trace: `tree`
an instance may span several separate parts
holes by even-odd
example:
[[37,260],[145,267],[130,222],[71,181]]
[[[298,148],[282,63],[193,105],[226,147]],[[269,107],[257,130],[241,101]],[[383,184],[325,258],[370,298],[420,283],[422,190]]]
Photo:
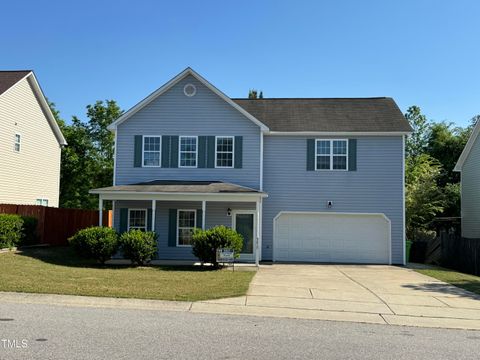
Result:
[[406,152],[407,156],[415,157],[421,155],[425,150],[427,146],[428,142],[428,138],[430,130],[430,124],[425,115],[422,114],[420,107],[416,106],[412,106],[407,109],[405,116],[408,121],[413,129],[413,133],[407,138],[406,145]]
[[121,115],[122,111],[114,100],[97,101],[94,105],[87,105],[87,123],[83,122],[77,117],[73,115],[71,124],[67,124],[61,118],[53,103],[50,104],[53,112],[68,144],[62,151],[61,175],[60,184],[60,207],[93,209],[99,205],[96,196],[90,195],[89,189],[108,186],[112,185],[113,171],[114,137],[106,127]]
[[468,140],[470,133],[470,129],[468,128],[454,127],[453,123],[440,122],[442,123],[435,123],[430,126],[430,130],[427,141],[427,145],[425,152],[439,161],[442,165],[443,170],[441,175],[438,180],[438,184],[442,187],[449,183],[458,183],[460,180],[459,173],[453,172],[453,169]]
[[441,173],[442,167],[438,161],[427,154],[421,154],[414,157],[407,157],[405,166],[406,178],[406,194],[405,198],[406,214],[406,230],[408,239],[413,240],[415,231],[419,229],[426,230],[435,216],[443,211],[445,203],[444,195],[441,189],[437,184],[437,180]]
[[263,99],[263,91],[258,92],[256,89],[250,89],[248,94],[248,98],[251,99]]

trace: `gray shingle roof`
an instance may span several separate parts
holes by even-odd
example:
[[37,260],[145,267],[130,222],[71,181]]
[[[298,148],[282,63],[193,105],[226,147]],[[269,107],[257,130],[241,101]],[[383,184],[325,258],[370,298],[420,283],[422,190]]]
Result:
[[32,71],[28,70],[22,70],[20,71],[0,71],[0,95],[2,94],[11,87],[24,77],[29,73]]
[[269,127],[271,131],[290,132],[316,131],[321,132],[408,132],[412,130],[404,116],[393,99],[385,97],[377,98],[280,98],[258,99],[232,99],[249,113]]
[[152,181],[128,185],[122,185],[100,188],[91,190],[92,193],[105,192],[144,192],[151,193],[155,192],[166,193],[247,193],[262,193],[257,190],[230,183],[227,183],[219,181],[194,181],[172,180],[156,180]]

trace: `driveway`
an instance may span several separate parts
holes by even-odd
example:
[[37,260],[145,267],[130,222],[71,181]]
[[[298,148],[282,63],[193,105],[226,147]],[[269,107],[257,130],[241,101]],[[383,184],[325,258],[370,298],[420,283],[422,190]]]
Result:
[[191,311],[288,317],[401,325],[471,329],[480,329],[480,297],[469,292],[421,274],[409,269],[391,266],[364,265],[273,265],[262,266],[252,281],[248,294],[242,297],[207,301],[193,304]]

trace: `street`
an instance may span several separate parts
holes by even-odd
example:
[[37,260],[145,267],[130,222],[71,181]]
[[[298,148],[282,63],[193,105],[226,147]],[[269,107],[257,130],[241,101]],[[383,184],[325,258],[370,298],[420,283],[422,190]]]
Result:
[[0,359],[187,359],[252,359],[256,358],[275,359],[313,358],[323,359],[476,359],[480,350],[480,332],[476,331],[419,328],[369,324],[278,318],[214,315],[185,312],[136,310],[62,306],[37,304],[14,304],[0,303]]

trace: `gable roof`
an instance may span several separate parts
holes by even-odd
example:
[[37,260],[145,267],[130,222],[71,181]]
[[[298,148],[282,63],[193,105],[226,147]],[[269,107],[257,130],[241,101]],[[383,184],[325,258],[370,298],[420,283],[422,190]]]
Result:
[[22,79],[26,77],[26,76],[30,74],[31,70],[22,70],[20,71],[0,71],[0,95],[1,95]]
[[457,172],[461,172],[464,164],[474,144],[480,133],[480,121],[477,121],[477,122],[459,158],[453,170]]
[[388,97],[380,97],[376,98],[278,98],[256,99],[232,99],[240,106],[268,126],[272,134],[284,132],[303,133],[313,132],[340,133],[364,133],[409,133],[413,130],[393,99]]
[[269,128],[253,116],[214,86],[192,69],[188,67],[172,79],[131,108],[111,124],[107,128],[114,131],[117,126],[129,118],[150,103],[155,99],[167,91],[184,78],[191,75],[213,92],[250,120],[260,127],[263,131],[267,131]]
[[68,145],[53,114],[42,90],[32,70],[21,70],[19,71],[0,71],[0,96],[1,96],[17,84],[23,79],[27,79],[32,88],[33,92],[43,111],[60,145]]

